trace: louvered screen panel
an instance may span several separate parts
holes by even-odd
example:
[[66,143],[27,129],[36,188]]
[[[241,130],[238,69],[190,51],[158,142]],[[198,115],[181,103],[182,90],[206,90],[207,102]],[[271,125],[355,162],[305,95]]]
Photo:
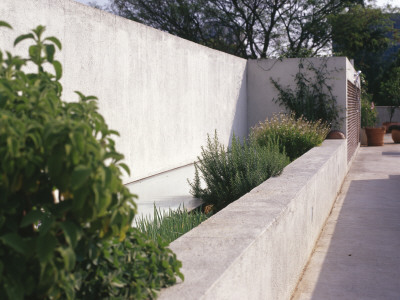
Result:
[[351,81],[347,81],[347,89],[348,87],[347,96],[347,114],[348,118],[347,123],[347,144],[348,148],[347,153],[347,161],[350,162],[357,148],[359,143],[360,129],[360,99],[359,101],[360,94],[360,89],[355,86]]

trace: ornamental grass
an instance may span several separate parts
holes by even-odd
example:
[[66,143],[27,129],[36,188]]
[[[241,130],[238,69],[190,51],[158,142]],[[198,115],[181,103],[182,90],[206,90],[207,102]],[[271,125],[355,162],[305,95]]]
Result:
[[291,162],[312,148],[321,144],[328,134],[330,129],[328,125],[320,120],[315,122],[308,121],[303,117],[296,118],[294,114],[276,114],[270,119],[260,123],[251,130],[251,137],[255,139],[260,146],[266,146],[272,142],[278,144],[280,151],[285,153],[290,158]]

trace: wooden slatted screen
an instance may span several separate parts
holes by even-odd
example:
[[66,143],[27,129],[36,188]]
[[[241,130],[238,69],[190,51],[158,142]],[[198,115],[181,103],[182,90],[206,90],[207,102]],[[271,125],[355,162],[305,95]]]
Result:
[[353,84],[353,83],[348,80],[347,83],[347,114],[348,118],[347,123],[347,144],[348,148],[347,153],[347,161],[350,162],[357,148],[359,143],[360,131],[360,116],[361,118],[360,111],[360,89]]

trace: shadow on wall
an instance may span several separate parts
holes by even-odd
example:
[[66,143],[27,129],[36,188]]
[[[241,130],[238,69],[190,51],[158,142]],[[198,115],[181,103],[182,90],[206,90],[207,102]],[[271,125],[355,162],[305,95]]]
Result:
[[388,179],[370,180],[356,180],[352,181],[337,220],[329,247],[327,251],[317,247],[312,260],[317,263],[324,262],[311,298],[312,300],[328,299],[397,299],[400,294],[400,259],[399,255],[400,241],[400,201],[396,195],[400,195],[400,175],[390,175]]
[[[247,125],[247,118],[248,118],[247,114],[248,108],[247,110],[247,71],[248,67],[246,63],[246,68],[244,69],[243,74],[241,78],[241,82],[237,97],[236,98],[236,103],[233,121],[230,133],[229,141],[229,145],[231,147],[233,134],[238,137],[242,139],[247,137],[249,133],[249,129]],[[241,99],[245,99],[246,101],[241,101]],[[209,133],[210,135],[213,133]]]

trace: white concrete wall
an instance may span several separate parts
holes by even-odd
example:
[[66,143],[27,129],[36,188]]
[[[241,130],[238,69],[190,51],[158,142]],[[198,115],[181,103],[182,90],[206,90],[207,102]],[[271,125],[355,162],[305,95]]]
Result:
[[282,175],[268,180],[197,227],[170,244],[170,248],[174,251],[183,264],[182,271],[185,276],[185,281],[163,290],[158,299],[211,299],[233,299],[289,299],[294,290],[338,194],[348,169],[347,162],[347,140],[327,140],[319,147],[314,148],[286,167]]
[[[279,93],[271,82],[271,78],[278,81],[284,87],[288,86],[294,89],[295,85],[294,77],[298,72],[301,59],[297,58],[279,60],[275,59],[249,60],[247,77],[248,87],[248,128],[253,127],[259,122],[271,117],[275,113],[284,111],[284,107],[277,105],[273,100],[278,98]],[[304,71],[307,70],[308,64],[312,64],[316,69],[320,68],[326,61],[326,68],[329,73],[329,79],[326,83],[331,86],[333,95],[336,96],[338,105],[343,109],[341,115],[343,121],[338,129],[346,133],[346,119],[347,79],[354,83],[354,76],[355,70],[349,61],[344,57],[333,57],[329,58],[311,58],[303,59]]]
[[111,128],[120,132],[121,136],[117,142],[117,149],[125,155],[126,161],[132,172],[132,177],[125,177],[125,183],[187,164],[192,163],[200,153],[200,147],[206,143],[207,133],[212,133],[217,129],[221,142],[227,144],[233,132],[241,137],[247,135],[246,76],[246,60],[216,51],[139,24],[69,0],[0,0],[0,19],[9,22],[15,30],[0,29],[0,48],[10,50],[15,54],[26,55],[28,42],[24,41],[13,50],[12,42],[18,34],[26,33],[39,24],[47,26],[46,35],[58,36],[63,45],[63,51],[56,56],[62,63],[65,71],[62,80],[64,88],[64,100],[71,101],[78,100],[73,91],[78,90],[85,94],[96,95],[99,99],[100,110]]
[[[388,110],[389,107],[387,106],[376,106],[376,107],[378,114],[378,118],[376,124],[376,126],[381,126],[383,122],[389,122],[390,118],[390,114]],[[397,108],[395,111],[394,116],[393,114],[392,122],[400,122],[400,108]]]

